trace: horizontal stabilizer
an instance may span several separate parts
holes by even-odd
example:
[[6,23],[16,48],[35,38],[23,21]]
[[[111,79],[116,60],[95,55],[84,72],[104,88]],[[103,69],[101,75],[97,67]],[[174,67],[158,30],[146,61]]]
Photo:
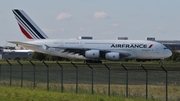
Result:
[[41,47],[41,45],[33,44],[23,42],[15,41],[9,41],[7,42],[11,43],[22,46],[27,47],[36,46],[37,47]]

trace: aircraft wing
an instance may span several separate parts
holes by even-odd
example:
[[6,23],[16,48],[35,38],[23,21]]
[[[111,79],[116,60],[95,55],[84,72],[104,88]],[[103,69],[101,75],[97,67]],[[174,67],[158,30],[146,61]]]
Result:
[[[113,51],[105,50],[96,49],[86,48],[81,48],[71,47],[73,48],[65,47],[51,47],[45,44],[44,45],[46,46],[46,50],[50,48],[58,48],[63,49],[63,51],[62,53],[64,53],[77,54],[85,56],[85,52],[89,50],[99,50],[100,52],[100,56],[101,58],[105,58],[105,54],[110,52],[114,52]],[[119,53],[121,58],[124,58],[129,56],[132,54],[125,52],[117,52]]]
[[65,48],[63,52],[64,54],[65,52],[68,53],[76,54],[83,55],[84,57],[85,51],[90,50],[91,49],[81,49],[69,48]]
[[[89,50],[93,50],[91,49],[85,48],[81,49],[75,48],[64,48],[64,51],[63,52],[69,53],[82,55],[85,56],[85,52]],[[105,58],[105,54],[109,52],[112,52],[107,50],[106,50],[92,49],[95,50],[99,50],[100,52],[100,57]],[[130,54],[125,52],[119,52],[122,58],[125,57],[131,56],[130,55]]]

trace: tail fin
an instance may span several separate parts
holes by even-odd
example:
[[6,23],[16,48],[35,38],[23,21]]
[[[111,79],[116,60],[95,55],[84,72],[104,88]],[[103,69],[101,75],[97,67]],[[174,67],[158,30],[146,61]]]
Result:
[[44,32],[35,24],[32,20],[23,10],[14,9],[12,10],[14,14],[16,19],[17,19],[18,24],[23,34],[29,39],[44,39],[48,38]]

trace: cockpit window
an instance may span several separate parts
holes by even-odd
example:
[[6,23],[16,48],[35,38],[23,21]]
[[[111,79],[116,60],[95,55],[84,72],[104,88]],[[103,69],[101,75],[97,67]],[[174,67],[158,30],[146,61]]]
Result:
[[164,49],[169,49],[166,47],[164,47]]

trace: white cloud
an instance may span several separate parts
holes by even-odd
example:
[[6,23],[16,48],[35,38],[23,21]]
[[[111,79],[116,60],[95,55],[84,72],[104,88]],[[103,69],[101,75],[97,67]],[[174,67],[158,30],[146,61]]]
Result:
[[44,28],[43,29],[42,28],[43,32],[47,33],[52,34],[56,32],[56,30]]
[[64,31],[65,29],[64,28],[60,28],[60,31]]
[[81,31],[85,29],[84,28],[80,28]]
[[59,20],[68,19],[72,17],[72,15],[67,13],[60,13],[56,18],[56,20]]
[[159,32],[163,30],[162,29],[161,27],[157,27],[155,30]]
[[103,12],[95,12],[94,14],[94,18],[99,19],[108,18],[109,16],[107,13]]
[[161,27],[158,27],[154,30],[157,32],[161,34],[168,34],[168,31]]
[[115,24],[111,24],[111,26],[116,27],[120,25],[117,23],[113,23]]

